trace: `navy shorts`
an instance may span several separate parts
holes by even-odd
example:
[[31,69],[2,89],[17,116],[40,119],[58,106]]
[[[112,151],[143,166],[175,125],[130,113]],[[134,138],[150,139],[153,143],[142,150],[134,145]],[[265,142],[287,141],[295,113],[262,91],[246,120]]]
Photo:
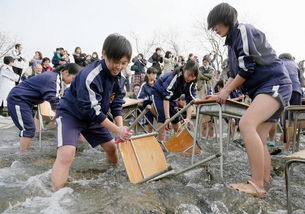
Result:
[[13,121],[16,126],[20,131],[19,136],[22,137],[27,137],[31,138],[35,136],[35,126],[32,107],[25,103],[15,104],[7,103],[8,111]]
[[57,112],[58,116],[56,119],[57,127],[57,141],[58,147],[69,145],[76,146],[77,141],[81,133],[84,137],[89,143],[92,147],[96,147],[96,146],[113,140],[112,136],[108,129],[104,127],[97,123],[80,120],[64,112]]
[[293,91],[292,94],[291,98],[289,102],[290,105],[302,105],[302,96],[299,92]]
[[284,84],[286,85],[263,86],[258,89],[255,93],[254,97],[252,99],[256,97],[257,95],[262,94],[268,94],[270,95],[279,101],[281,105],[279,109],[268,119],[264,122],[278,122],[276,121],[280,118],[282,111],[283,111],[285,106],[287,106],[291,97],[292,92],[292,88],[291,84]]
[[[155,93],[152,97],[154,105],[156,109],[157,115],[157,121],[160,123],[164,123],[165,121],[165,117],[164,110],[163,101],[162,97],[156,94]],[[177,103],[173,101],[169,101],[170,107],[169,105],[170,110],[169,108],[170,117],[174,116],[178,111],[178,107]],[[173,124],[177,124],[181,119],[179,116],[172,121]]]

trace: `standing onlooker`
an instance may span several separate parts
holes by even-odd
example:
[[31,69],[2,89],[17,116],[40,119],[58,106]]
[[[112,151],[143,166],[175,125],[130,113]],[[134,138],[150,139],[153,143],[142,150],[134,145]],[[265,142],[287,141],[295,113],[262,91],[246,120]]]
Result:
[[80,47],[76,47],[73,55],[75,63],[79,65],[80,66],[84,67],[85,65],[85,58],[86,54],[83,54]]
[[193,58],[195,57],[193,53],[190,53],[188,57],[187,62],[191,60],[197,61]]
[[28,75],[27,79],[39,74],[41,74],[43,69],[41,64],[36,64],[33,70],[33,72],[29,77]]
[[197,89],[198,93],[198,97],[199,99],[203,99],[206,95],[210,95],[211,93],[211,88],[213,84],[214,69],[209,63],[209,57],[205,56],[204,56],[202,61],[202,65],[203,66],[199,67],[198,78]]
[[183,56],[179,56],[178,59],[178,64],[179,68],[180,66],[184,66],[185,64],[185,60]]
[[98,54],[97,52],[94,52],[92,53],[91,62],[95,61],[99,59]]
[[8,55],[14,58],[14,60],[13,71],[20,76],[22,75],[23,70],[25,67],[25,59],[22,54],[22,52],[21,52],[23,48],[21,44],[16,44],[15,47]]
[[126,90],[127,92],[131,92],[131,86],[130,82],[132,81],[130,81],[132,74],[132,72],[129,64],[128,66],[127,64],[126,68],[124,68],[121,72],[121,74],[124,78],[125,76],[126,81],[125,82]]
[[131,66],[131,70],[136,72],[134,73],[133,83],[134,85],[137,84],[141,85],[144,81],[145,75],[145,67],[147,63],[146,59],[144,59],[144,57],[142,53],[139,54],[131,60],[133,61],[131,62],[135,63]]
[[5,56],[3,62],[4,60],[4,64],[0,69],[0,114],[2,114],[3,108],[6,108],[7,106],[7,102],[6,100],[8,95],[11,90],[15,85],[16,81],[17,83],[20,77],[13,71],[14,59],[13,57],[9,56]]
[[92,57],[89,53],[88,55],[86,55],[84,63],[84,67],[85,66],[89,65],[92,61],[92,59],[91,61]]
[[64,48],[60,47],[61,48],[56,48],[56,52],[55,50],[54,55],[52,59],[52,63],[54,67],[55,68],[60,65],[66,64],[66,62],[62,57],[64,53]]
[[34,56],[32,60],[30,62],[31,65],[33,70],[35,69],[33,68],[37,65],[35,64],[42,64],[42,53],[40,51],[36,51]]
[[161,48],[156,48],[155,53],[151,56],[151,60],[148,60],[152,63],[152,67],[156,68],[158,71],[157,77],[159,77],[162,73],[161,65],[163,62],[163,56],[161,54]]
[[164,60],[164,64],[163,73],[166,73],[174,70],[175,62],[174,57],[170,51],[167,51],[165,54]]
[[42,73],[45,72],[51,71],[53,69],[50,65],[50,59],[48,57],[44,57],[42,60]]

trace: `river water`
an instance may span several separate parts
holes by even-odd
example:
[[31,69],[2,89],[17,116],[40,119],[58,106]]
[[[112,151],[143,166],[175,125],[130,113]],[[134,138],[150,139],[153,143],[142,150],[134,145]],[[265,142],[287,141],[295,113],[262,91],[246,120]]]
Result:
[[[229,152],[224,165],[224,180],[219,177],[219,161],[216,159],[193,170],[177,176],[163,179],[159,181],[137,185],[129,183],[122,160],[116,165],[106,163],[103,152],[98,149],[91,148],[85,143],[81,142],[71,169],[68,183],[66,187],[56,192],[51,192],[50,177],[51,168],[56,156],[56,142],[54,130],[44,131],[42,138],[42,147],[38,141],[38,137],[34,138],[33,144],[30,150],[22,153],[18,152],[18,132],[15,127],[0,129],[0,213],[13,214],[41,213],[50,214],[71,213],[140,214],[157,214],[161,213],[192,214],[208,213],[219,214],[230,214],[234,213],[241,214],[286,214],[286,199],[283,169],[285,161],[280,157],[273,157],[273,167],[271,183],[267,186],[268,198],[260,199],[236,192],[226,187],[227,183],[246,182],[250,175],[247,157],[244,149],[239,143],[230,143]],[[305,165],[296,165],[292,171],[293,176],[291,188],[293,192],[292,202],[295,214],[305,214]],[[166,154],[167,161],[174,169],[181,169],[190,165],[190,156],[170,153]],[[212,139],[207,142],[200,142],[204,152],[196,157],[196,162],[218,151],[219,147],[217,142]]]

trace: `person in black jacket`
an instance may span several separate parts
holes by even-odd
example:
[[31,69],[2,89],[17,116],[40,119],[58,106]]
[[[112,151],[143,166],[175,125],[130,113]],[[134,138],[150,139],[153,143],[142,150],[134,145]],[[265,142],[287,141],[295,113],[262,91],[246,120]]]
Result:
[[73,55],[75,63],[79,65],[80,66],[84,67],[85,66],[85,62],[86,54],[82,53],[82,52],[80,47],[76,47]]
[[162,74],[161,63],[163,63],[163,56],[161,54],[161,48],[156,48],[155,52],[151,57],[152,67],[156,68],[158,70],[157,77],[158,77]]
[[133,85],[137,84],[141,85],[144,81],[145,75],[145,67],[147,63],[147,61],[144,57],[142,53],[139,54],[131,60],[133,61],[131,62],[135,63],[131,66],[131,70],[134,71],[135,71]]

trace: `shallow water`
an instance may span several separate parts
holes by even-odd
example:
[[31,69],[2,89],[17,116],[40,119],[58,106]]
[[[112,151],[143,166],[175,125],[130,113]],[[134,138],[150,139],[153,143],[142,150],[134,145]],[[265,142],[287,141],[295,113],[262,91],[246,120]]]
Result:
[[[30,150],[22,153],[18,152],[18,133],[15,127],[6,129],[0,129],[0,213],[12,214],[39,213],[100,213],[113,214],[120,213],[124,214],[135,213],[147,214],[153,213],[198,214],[202,213],[225,214],[235,213],[240,214],[265,214],[286,214],[286,201],[284,177],[283,173],[284,159],[277,157],[273,157],[273,169],[271,183],[267,188],[269,197],[265,199],[257,199],[226,188],[226,183],[246,182],[250,174],[245,150],[239,144],[233,143],[229,146],[229,152],[224,164],[225,174],[225,180],[220,179],[219,172],[219,163],[217,159],[195,169],[175,177],[165,178],[159,181],[137,185],[129,183],[122,160],[116,165],[106,163],[104,159],[104,152],[91,148],[86,144],[80,144],[75,160],[72,165],[68,185],[59,191],[52,193],[50,186],[50,171],[56,156],[55,131],[44,131],[41,148],[37,138],[34,139],[33,144]],[[296,165],[292,171],[293,208],[297,214],[305,213],[305,165]],[[181,169],[190,165],[190,156],[170,153],[166,155],[168,163],[174,168]],[[202,159],[218,151],[218,143],[214,140],[210,140],[206,143],[201,142],[204,153],[195,157],[197,161]]]

